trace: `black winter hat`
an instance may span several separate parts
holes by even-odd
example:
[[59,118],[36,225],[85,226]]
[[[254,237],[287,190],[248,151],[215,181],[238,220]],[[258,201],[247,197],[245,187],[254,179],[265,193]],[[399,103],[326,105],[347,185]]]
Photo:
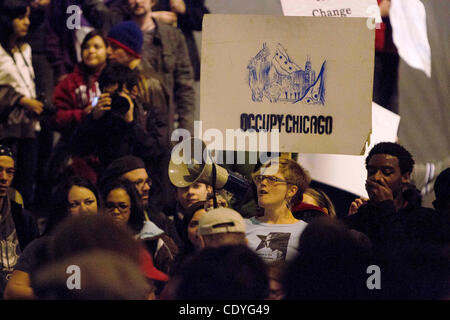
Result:
[[100,182],[100,186],[103,186],[108,183],[118,178],[123,174],[133,170],[143,168],[145,169],[145,165],[142,159],[138,157],[130,155],[128,155],[114,160],[110,164],[106,169],[103,174]]

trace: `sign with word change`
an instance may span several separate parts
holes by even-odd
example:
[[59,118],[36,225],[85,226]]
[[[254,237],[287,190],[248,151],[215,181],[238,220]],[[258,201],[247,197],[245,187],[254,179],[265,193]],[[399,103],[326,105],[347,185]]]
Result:
[[381,17],[379,8],[376,0],[304,0],[300,1],[296,0],[281,0],[281,3],[284,15],[289,16],[305,16],[328,17],[373,17],[377,22],[381,22]]
[[[374,58],[374,31],[367,28],[365,18],[344,19],[340,18],[294,17],[240,15],[212,15],[204,16],[203,28],[200,115],[203,131],[214,132],[208,136],[216,141],[226,138],[226,145],[216,145],[217,149],[255,151],[254,145],[264,148],[264,142],[252,143],[254,136],[267,138],[268,133],[279,132],[279,152],[286,152],[348,154],[361,155],[371,130],[371,114]],[[229,143],[229,133],[234,131],[237,136],[247,133],[250,143],[233,145]],[[275,143],[271,141],[271,152]]]

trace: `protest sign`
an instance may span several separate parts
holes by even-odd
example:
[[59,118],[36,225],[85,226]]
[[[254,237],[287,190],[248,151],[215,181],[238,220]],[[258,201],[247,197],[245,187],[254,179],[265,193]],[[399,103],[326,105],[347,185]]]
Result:
[[[203,24],[200,117],[203,131],[213,129],[220,132],[224,138],[228,129],[257,135],[279,130],[279,152],[348,154],[358,155],[362,153],[371,129],[371,115],[374,53],[374,30],[367,28],[365,17],[348,19],[324,17],[289,17],[250,15],[205,15]],[[227,143],[223,149],[253,151],[248,144],[237,147]]]

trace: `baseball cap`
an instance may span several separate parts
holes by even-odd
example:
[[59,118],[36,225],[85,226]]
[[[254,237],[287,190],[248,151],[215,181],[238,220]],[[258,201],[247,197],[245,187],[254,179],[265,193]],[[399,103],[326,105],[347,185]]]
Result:
[[245,224],[244,220],[240,214],[236,211],[229,208],[221,207],[206,212],[200,219],[199,222],[198,231],[199,235],[208,235],[220,233],[234,232],[238,232],[245,233]]

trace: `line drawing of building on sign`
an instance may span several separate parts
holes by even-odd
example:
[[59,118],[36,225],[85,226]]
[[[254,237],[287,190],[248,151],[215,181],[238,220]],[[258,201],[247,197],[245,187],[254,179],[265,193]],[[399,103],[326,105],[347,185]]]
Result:
[[288,103],[286,102],[294,103],[301,102],[309,104],[319,104],[324,105],[325,99],[325,71],[326,61],[323,62],[319,73],[316,78],[316,73],[312,68],[311,58],[308,55],[304,69],[290,59],[286,49],[279,42],[275,50],[271,50],[264,42],[262,49],[251,59],[247,66],[249,73],[248,78],[249,84],[252,94],[252,100],[256,102],[262,102],[264,98],[272,103],[281,102]]

